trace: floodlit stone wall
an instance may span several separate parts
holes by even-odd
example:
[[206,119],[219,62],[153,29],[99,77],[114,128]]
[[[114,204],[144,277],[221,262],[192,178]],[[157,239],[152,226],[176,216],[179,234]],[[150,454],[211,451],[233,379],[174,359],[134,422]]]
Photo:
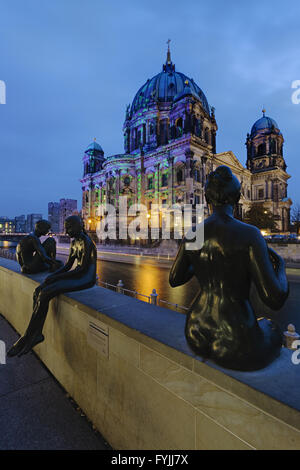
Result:
[[[151,305],[99,287],[95,287],[85,291],[61,296],[51,301],[44,332],[46,341],[35,348],[37,354],[56,378],[92,421],[114,449],[300,449],[299,369],[291,363],[291,351],[284,349],[280,358],[272,365],[262,371],[243,373],[223,370],[210,363],[205,363],[191,353],[184,338],[184,315],[179,313]],[[0,259],[0,311],[19,332],[23,333],[31,316],[33,291],[45,275],[22,276],[15,261]],[[22,357],[8,360],[22,361]]]
[[278,254],[288,261],[300,262],[300,244],[298,243],[292,243],[286,244],[278,243],[280,244],[270,243],[269,246],[275,250]]

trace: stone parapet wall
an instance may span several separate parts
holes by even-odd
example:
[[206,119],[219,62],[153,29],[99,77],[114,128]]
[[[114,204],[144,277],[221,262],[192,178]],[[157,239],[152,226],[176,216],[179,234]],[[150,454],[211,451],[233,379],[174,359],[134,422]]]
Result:
[[[264,370],[251,373],[227,371],[202,360],[190,352],[184,336],[184,316],[176,312],[151,305],[99,287],[95,287],[86,291],[60,296],[51,302],[45,326],[45,342],[35,348],[37,354],[61,384],[92,421],[114,449],[300,449],[300,430],[299,369],[291,363],[291,351],[284,349],[280,358]],[[0,259],[0,311],[19,332],[23,333],[31,316],[33,291],[45,275],[25,276],[20,274],[18,265],[14,261]],[[8,360],[22,361],[22,357]]]
[[296,262],[300,262],[300,243],[290,243],[288,244],[274,243],[267,244],[272,248],[281,256],[287,261]]

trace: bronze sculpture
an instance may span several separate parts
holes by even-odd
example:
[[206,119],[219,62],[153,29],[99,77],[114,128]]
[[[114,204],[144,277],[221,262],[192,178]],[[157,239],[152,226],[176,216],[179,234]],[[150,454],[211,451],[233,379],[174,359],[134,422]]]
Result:
[[205,190],[205,196],[208,204],[212,206],[213,214],[204,221],[204,244],[199,251],[186,250],[186,240],[183,239],[170,273],[170,285],[174,287],[184,284],[194,276],[199,280],[200,289],[191,306],[187,315],[185,333],[188,344],[195,353],[206,359],[211,359],[217,364],[227,368],[241,370],[256,370],[264,367],[280,354],[282,343],[282,335],[278,327],[268,319],[257,320],[249,300],[251,282],[255,283],[259,295],[265,304],[272,309],[276,310],[281,308],[287,298],[289,290],[283,260],[275,251],[268,247],[259,230],[255,227],[242,222],[233,217],[233,209],[240,197],[240,183],[227,166],[220,166],[208,175]]
[[[27,353],[36,345],[45,340],[42,332],[48,310],[50,300],[58,295],[63,293],[77,291],[90,288],[94,286],[96,282],[96,267],[97,257],[96,246],[84,230],[81,219],[77,216],[71,216],[66,219],[65,224],[66,233],[73,239],[71,243],[69,257],[65,265],[49,276],[45,280],[35,291],[33,297],[33,313],[28,327],[25,333],[12,347],[6,354],[11,357],[16,355],[20,356]],[[74,270],[70,270],[76,260],[78,264]]]
[[47,235],[51,227],[50,223],[45,220],[39,220],[35,225],[35,231],[24,237],[17,246],[16,251],[16,256],[21,268],[22,273],[33,274],[47,270],[54,271],[61,267],[63,263],[56,259],[56,243],[53,237],[48,237],[42,244],[39,238],[44,235]]

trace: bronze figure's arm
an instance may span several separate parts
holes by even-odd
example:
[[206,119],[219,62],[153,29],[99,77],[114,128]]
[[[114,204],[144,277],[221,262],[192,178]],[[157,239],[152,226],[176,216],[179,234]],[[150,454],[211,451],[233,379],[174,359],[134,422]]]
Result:
[[52,274],[47,277],[42,284],[45,285],[54,282],[59,279],[61,279],[60,273],[61,274],[67,272],[71,269],[73,265],[76,258],[74,252],[72,244],[71,246],[69,256],[65,265],[64,265]]
[[253,239],[253,243],[251,243],[249,251],[250,261],[250,266],[252,277],[261,298],[266,305],[271,308],[277,310],[281,308],[288,296],[289,288],[285,270],[285,265],[283,259],[273,250],[267,247],[266,243],[258,229],[255,229]]
[[180,247],[174,262],[171,269],[169,277],[169,282],[172,287],[176,287],[184,284],[190,280],[194,275],[194,270],[193,266],[190,261],[189,255],[187,253],[185,249],[185,239],[181,243]]
[[32,235],[32,242],[34,249],[40,256],[43,262],[50,265],[54,264],[54,262],[57,261],[53,259],[48,256],[45,249],[38,238],[34,235]]

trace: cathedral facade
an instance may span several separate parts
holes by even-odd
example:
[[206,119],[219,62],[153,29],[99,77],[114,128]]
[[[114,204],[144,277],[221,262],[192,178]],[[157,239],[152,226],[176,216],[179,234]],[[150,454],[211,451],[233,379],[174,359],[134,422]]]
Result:
[[261,203],[275,215],[278,231],[287,231],[289,227],[289,216],[291,201],[287,196],[287,181],[290,177],[286,171],[286,165],[283,155],[283,144],[284,140],[277,123],[263,112],[263,117],[256,121],[246,139],[247,157],[245,168],[231,151],[216,153],[216,135],[218,128],[215,117],[214,108],[210,107],[204,93],[194,81],[182,73],[176,71],[168,47],[167,58],[161,72],[150,79],[138,90],[131,105],[127,107],[123,129],[124,135],[124,153],[105,157],[102,147],[94,140],[86,150],[83,157],[82,200],[82,213],[87,231],[95,231],[99,221],[98,208],[100,204],[111,203],[118,211],[120,195],[127,195],[128,207],[134,203],[143,203],[149,211],[153,202],[163,207],[179,204],[204,204],[205,215],[209,214],[204,195],[204,187],[207,175],[219,165],[228,165],[241,182],[242,186],[241,198],[235,213],[241,220],[252,205]]

